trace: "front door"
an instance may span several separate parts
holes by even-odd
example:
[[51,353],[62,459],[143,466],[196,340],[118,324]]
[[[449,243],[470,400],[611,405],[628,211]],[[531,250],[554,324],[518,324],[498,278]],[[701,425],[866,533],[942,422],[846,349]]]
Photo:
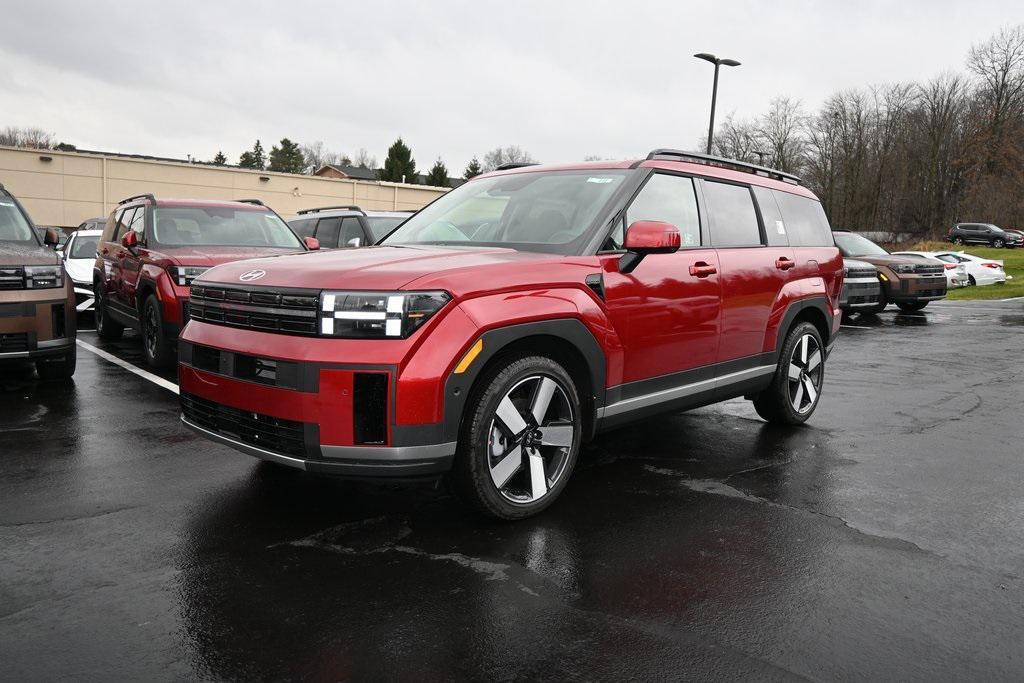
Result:
[[122,299],[124,304],[135,311],[139,310],[139,304],[136,300],[142,265],[141,253],[145,247],[145,221],[146,207],[138,207],[128,227],[128,231],[136,232],[138,246],[134,252],[122,246],[121,257],[121,285]]
[[[612,262],[622,255],[604,254],[605,290],[610,319],[624,347],[623,382],[638,382],[713,365],[717,354],[721,305],[721,288],[716,251],[703,241],[693,178],[658,172],[650,177],[626,210],[624,217],[611,236],[608,248],[621,249],[625,227],[638,220],[655,220],[669,223],[679,228],[682,248],[676,253],[648,255],[631,273],[621,274]],[[678,378],[678,385],[704,379],[691,374]],[[635,393],[646,393],[640,385]]]
[[122,310],[125,306],[123,282],[123,267],[124,257],[127,250],[121,243],[121,239],[128,230],[134,215],[137,211],[136,207],[130,207],[116,212],[114,229],[111,235],[110,241],[102,245],[100,252],[103,259],[107,301],[112,306]]

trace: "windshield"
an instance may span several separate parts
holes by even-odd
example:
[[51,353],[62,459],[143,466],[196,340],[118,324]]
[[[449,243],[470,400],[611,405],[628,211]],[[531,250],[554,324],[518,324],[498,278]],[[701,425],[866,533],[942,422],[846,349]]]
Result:
[[97,246],[100,238],[99,234],[92,236],[76,236],[73,241],[71,249],[67,258],[76,259],[92,259],[96,257]]
[[0,196],[0,241],[21,243],[38,246],[39,243],[30,225],[16,204],[8,197]]
[[302,243],[281,219],[272,212],[216,207],[157,207],[153,213],[152,242],[165,246],[242,246],[296,249],[302,248]]
[[375,242],[379,240],[390,232],[407,219],[407,217],[376,217],[370,216],[365,219],[369,226],[372,238]]
[[429,244],[463,246],[500,246],[526,251],[571,254],[580,249],[592,222],[624,181],[628,171],[595,170],[591,171],[526,172],[471,181],[448,193],[413,216],[384,240],[381,244]]
[[859,235],[851,233],[834,233],[835,242],[844,257],[851,258],[888,255],[888,252],[873,242]]

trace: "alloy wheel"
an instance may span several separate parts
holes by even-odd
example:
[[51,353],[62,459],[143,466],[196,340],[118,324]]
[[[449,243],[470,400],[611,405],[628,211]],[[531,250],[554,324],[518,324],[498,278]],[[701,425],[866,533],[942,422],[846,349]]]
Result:
[[547,495],[564,474],[570,453],[579,436],[574,421],[574,409],[566,391],[556,379],[546,375],[533,375],[518,382],[508,391],[498,404],[488,430],[487,456],[491,479],[499,493],[509,501],[520,504],[533,503]]
[[815,406],[821,387],[823,375],[823,358],[819,342],[812,334],[804,334],[798,341],[794,348],[788,368],[787,375],[789,382],[789,395],[793,409],[799,414],[809,413]]
[[145,311],[143,329],[144,342],[147,352],[151,358],[156,357],[157,349],[157,338],[159,322],[157,318],[156,310],[154,306],[146,306]]

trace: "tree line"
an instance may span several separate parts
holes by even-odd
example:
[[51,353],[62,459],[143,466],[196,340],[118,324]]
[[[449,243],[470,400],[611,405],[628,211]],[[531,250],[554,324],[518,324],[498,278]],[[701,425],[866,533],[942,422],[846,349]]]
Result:
[[765,114],[751,120],[727,119],[716,131],[712,150],[717,155],[769,166],[797,175],[819,196],[834,228],[905,233],[919,238],[942,236],[955,222],[986,222],[1012,228],[1024,225],[1024,25],[1004,29],[970,49],[963,73],[943,73],[924,83],[891,83],[835,92],[817,112],[806,112],[799,101],[784,96],[772,100]]

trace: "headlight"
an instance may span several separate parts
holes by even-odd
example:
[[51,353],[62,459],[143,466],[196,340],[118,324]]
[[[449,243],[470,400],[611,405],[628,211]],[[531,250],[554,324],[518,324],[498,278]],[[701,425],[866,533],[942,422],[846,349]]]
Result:
[[180,286],[190,286],[192,281],[208,269],[208,267],[184,266],[169,266],[168,271],[175,283]]
[[320,297],[320,335],[347,338],[405,338],[421,326],[451,299],[445,291],[395,292],[324,291]]
[[58,288],[64,286],[63,273],[63,267],[60,265],[52,266],[27,266],[24,268],[25,278],[25,288],[30,289]]
[[896,273],[903,274],[908,274],[913,273],[915,269],[915,265],[911,264],[896,264],[892,266],[892,270]]

